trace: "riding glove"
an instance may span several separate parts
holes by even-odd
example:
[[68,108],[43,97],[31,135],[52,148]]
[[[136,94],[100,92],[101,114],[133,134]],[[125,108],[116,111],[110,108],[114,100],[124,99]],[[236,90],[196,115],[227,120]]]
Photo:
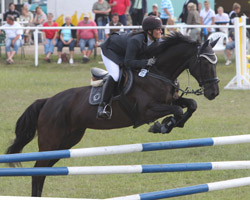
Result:
[[151,67],[152,66],[156,63],[156,58],[154,57],[149,59],[148,58],[147,65],[147,66]]

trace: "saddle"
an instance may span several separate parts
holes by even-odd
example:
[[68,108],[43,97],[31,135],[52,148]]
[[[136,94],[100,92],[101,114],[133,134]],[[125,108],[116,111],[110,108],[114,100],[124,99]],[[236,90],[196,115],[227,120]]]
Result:
[[[92,68],[91,71],[92,76],[91,81],[91,86],[92,86],[89,98],[89,104],[92,105],[99,105],[101,101],[101,98],[103,89],[103,85],[106,80],[108,76],[108,72],[102,69],[98,68]],[[129,70],[121,68],[120,71],[119,80],[117,85],[116,86],[113,94],[112,101],[120,100],[121,98],[119,97],[126,95],[130,90],[133,84],[133,74],[131,70]]]

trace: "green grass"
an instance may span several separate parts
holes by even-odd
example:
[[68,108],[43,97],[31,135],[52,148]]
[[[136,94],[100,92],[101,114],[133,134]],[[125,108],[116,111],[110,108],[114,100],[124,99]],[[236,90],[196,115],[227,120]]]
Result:
[[[148,125],[142,126],[136,129],[128,128],[106,131],[88,130],[80,143],[73,148],[77,148],[124,144],[185,139],[248,134],[250,126],[249,122],[250,116],[249,107],[250,91],[232,91],[222,89],[235,75],[235,66],[224,67],[224,60],[220,57],[217,69],[220,80],[220,94],[214,101],[209,101],[204,97],[188,96],[198,101],[198,109],[183,129],[176,128],[168,135],[147,133]],[[56,65],[56,57],[51,64],[43,63],[41,56],[39,67],[35,69],[33,56],[29,56],[22,60],[18,56],[14,65],[4,65],[4,59],[0,57],[0,154],[4,154],[7,147],[14,138],[14,130],[16,121],[26,108],[36,99],[51,96],[63,90],[73,87],[88,85],[90,81],[90,67],[104,67],[99,63],[100,57],[86,65],[81,64],[80,61],[72,66],[66,64]],[[47,177],[44,189],[43,196],[51,197],[86,198],[106,198],[168,189],[249,176],[250,170],[231,170],[225,171],[191,172],[148,174],[73,176]],[[249,143],[239,145],[233,145],[187,149],[140,153],[83,158],[65,159],[59,161],[55,166],[84,166],[104,165],[159,164],[189,162],[200,162],[246,160],[250,160],[249,149]],[[14,177],[4,178],[0,177],[0,195],[13,196],[29,196],[31,191],[31,177]],[[232,189],[176,198],[182,200],[199,200],[203,199],[210,200],[218,199],[222,200],[231,199],[249,200],[250,194],[249,186]],[[25,147],[24,152],[37,152],[37,137]],[[187,81],[187,76],[184,72],[180,78],[181,86],[185,88]],[[32,167],[34,162],[23,163],[23,167]],[[192,77],[191,83],[194,88],[199,87]],[[0,167],[7,167],[4,163]],[[80,60],[79,56],[76,60]]]

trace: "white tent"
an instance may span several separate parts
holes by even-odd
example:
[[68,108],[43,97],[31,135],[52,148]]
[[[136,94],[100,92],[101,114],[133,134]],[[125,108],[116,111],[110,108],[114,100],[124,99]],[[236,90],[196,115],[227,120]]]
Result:
[[49,0],[47,3],[47,10],[48,14],[49,12],[53,13],[55,18],[57,18],[61,15],[64,14],[64,16],[68,16],[67,15],[71,16],[77,11],[78,16],[78,20],[82,13],[88,14],[91,13],[91,14],[94,18],[94,14],[92,12],[92,7],[93,5],[97,0],[56,0]]

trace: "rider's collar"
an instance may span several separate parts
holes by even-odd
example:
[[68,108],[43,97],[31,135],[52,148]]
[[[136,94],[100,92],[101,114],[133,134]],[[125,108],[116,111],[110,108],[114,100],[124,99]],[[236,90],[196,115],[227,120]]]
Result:
[[155,41],[153,40],[152,40],[148,37],[150,36],[147,36],[147,46],[149,46]]

